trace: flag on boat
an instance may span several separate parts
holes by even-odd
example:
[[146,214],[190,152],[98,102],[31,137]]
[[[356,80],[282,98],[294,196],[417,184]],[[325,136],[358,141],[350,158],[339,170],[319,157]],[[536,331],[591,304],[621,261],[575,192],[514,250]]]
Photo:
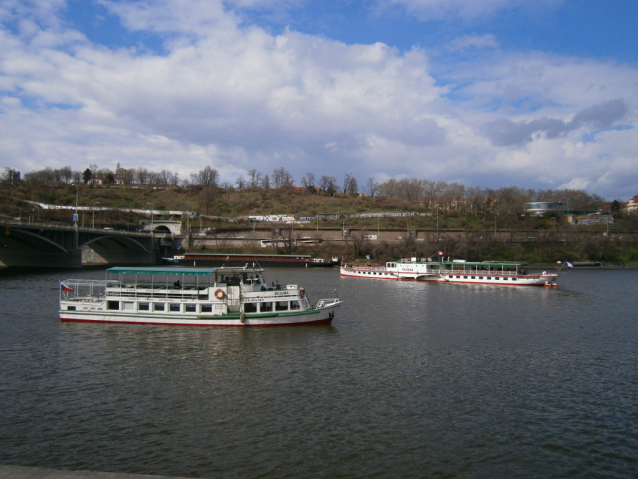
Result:
[[74,289],[69,287],[63,283],[61,283],[61,288],[62,292],[70,292],[74,291]]
[[443,256],[444,255],[444,251],[440,251],[439,250],[438,255]]
[[569,267],[567,268],[572,268],[574,267],[573,264],[572,264],[569,262],[565,262],[565,266]]

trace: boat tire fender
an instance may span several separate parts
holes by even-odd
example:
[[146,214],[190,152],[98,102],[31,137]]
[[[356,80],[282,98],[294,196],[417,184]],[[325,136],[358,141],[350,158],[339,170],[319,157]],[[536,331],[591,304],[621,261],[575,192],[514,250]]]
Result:
[[214,296],[218,299],[220,300],[223,299],[225,296],[225,294],[223,290],[222,289],[218,289],[214,292]]

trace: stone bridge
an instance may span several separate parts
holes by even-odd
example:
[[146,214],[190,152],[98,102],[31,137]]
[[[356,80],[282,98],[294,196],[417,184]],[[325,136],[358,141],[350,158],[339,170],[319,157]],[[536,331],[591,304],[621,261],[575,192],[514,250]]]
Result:
[[171,254],[180,247],[183,238],[169,234],[126,232],[111,230],[97,230],[39,224],[16,224],[8,223],[0,227],[0,267],[32,267],[77,268],[83,265],[100,264],[157,264],[161,257]]

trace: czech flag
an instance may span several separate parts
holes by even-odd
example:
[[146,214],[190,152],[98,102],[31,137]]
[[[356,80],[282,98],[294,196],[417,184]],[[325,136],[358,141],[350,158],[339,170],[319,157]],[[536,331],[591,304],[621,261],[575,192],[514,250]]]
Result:
[[574,267],[573,264],[572,264],[569,262],[565,262],[565,266],[569,267],[567,268],[572,268]]
[[62,292],[70,292],[74,291],[74,289],[69,287],[62,283],[61,284],[61,288]]

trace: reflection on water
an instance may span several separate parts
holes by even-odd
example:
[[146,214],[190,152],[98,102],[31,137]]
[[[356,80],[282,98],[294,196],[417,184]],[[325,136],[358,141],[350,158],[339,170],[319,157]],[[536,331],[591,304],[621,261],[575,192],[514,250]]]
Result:
[[[484,477],[589,476],[630,477],[638,472],[638,376],[635,371],[638,324],[634,305],[637,284],[635,270],[573,271],[560,277],[559,288],[510,288],[485,285],[430,284],[339,278],[337,269],[270,269],[268,279],[305,286],[312,300],[331,296],[335,288],[345,301],[331,326],[233,329],[63,323],[57,319],[57,280],[68,272],[1,276],[0,303],[5,311],[0,326],[0,407],[0,463],[59,468],[202,477]],[[72,272],[74,276],[103,278],[103,271]]]

